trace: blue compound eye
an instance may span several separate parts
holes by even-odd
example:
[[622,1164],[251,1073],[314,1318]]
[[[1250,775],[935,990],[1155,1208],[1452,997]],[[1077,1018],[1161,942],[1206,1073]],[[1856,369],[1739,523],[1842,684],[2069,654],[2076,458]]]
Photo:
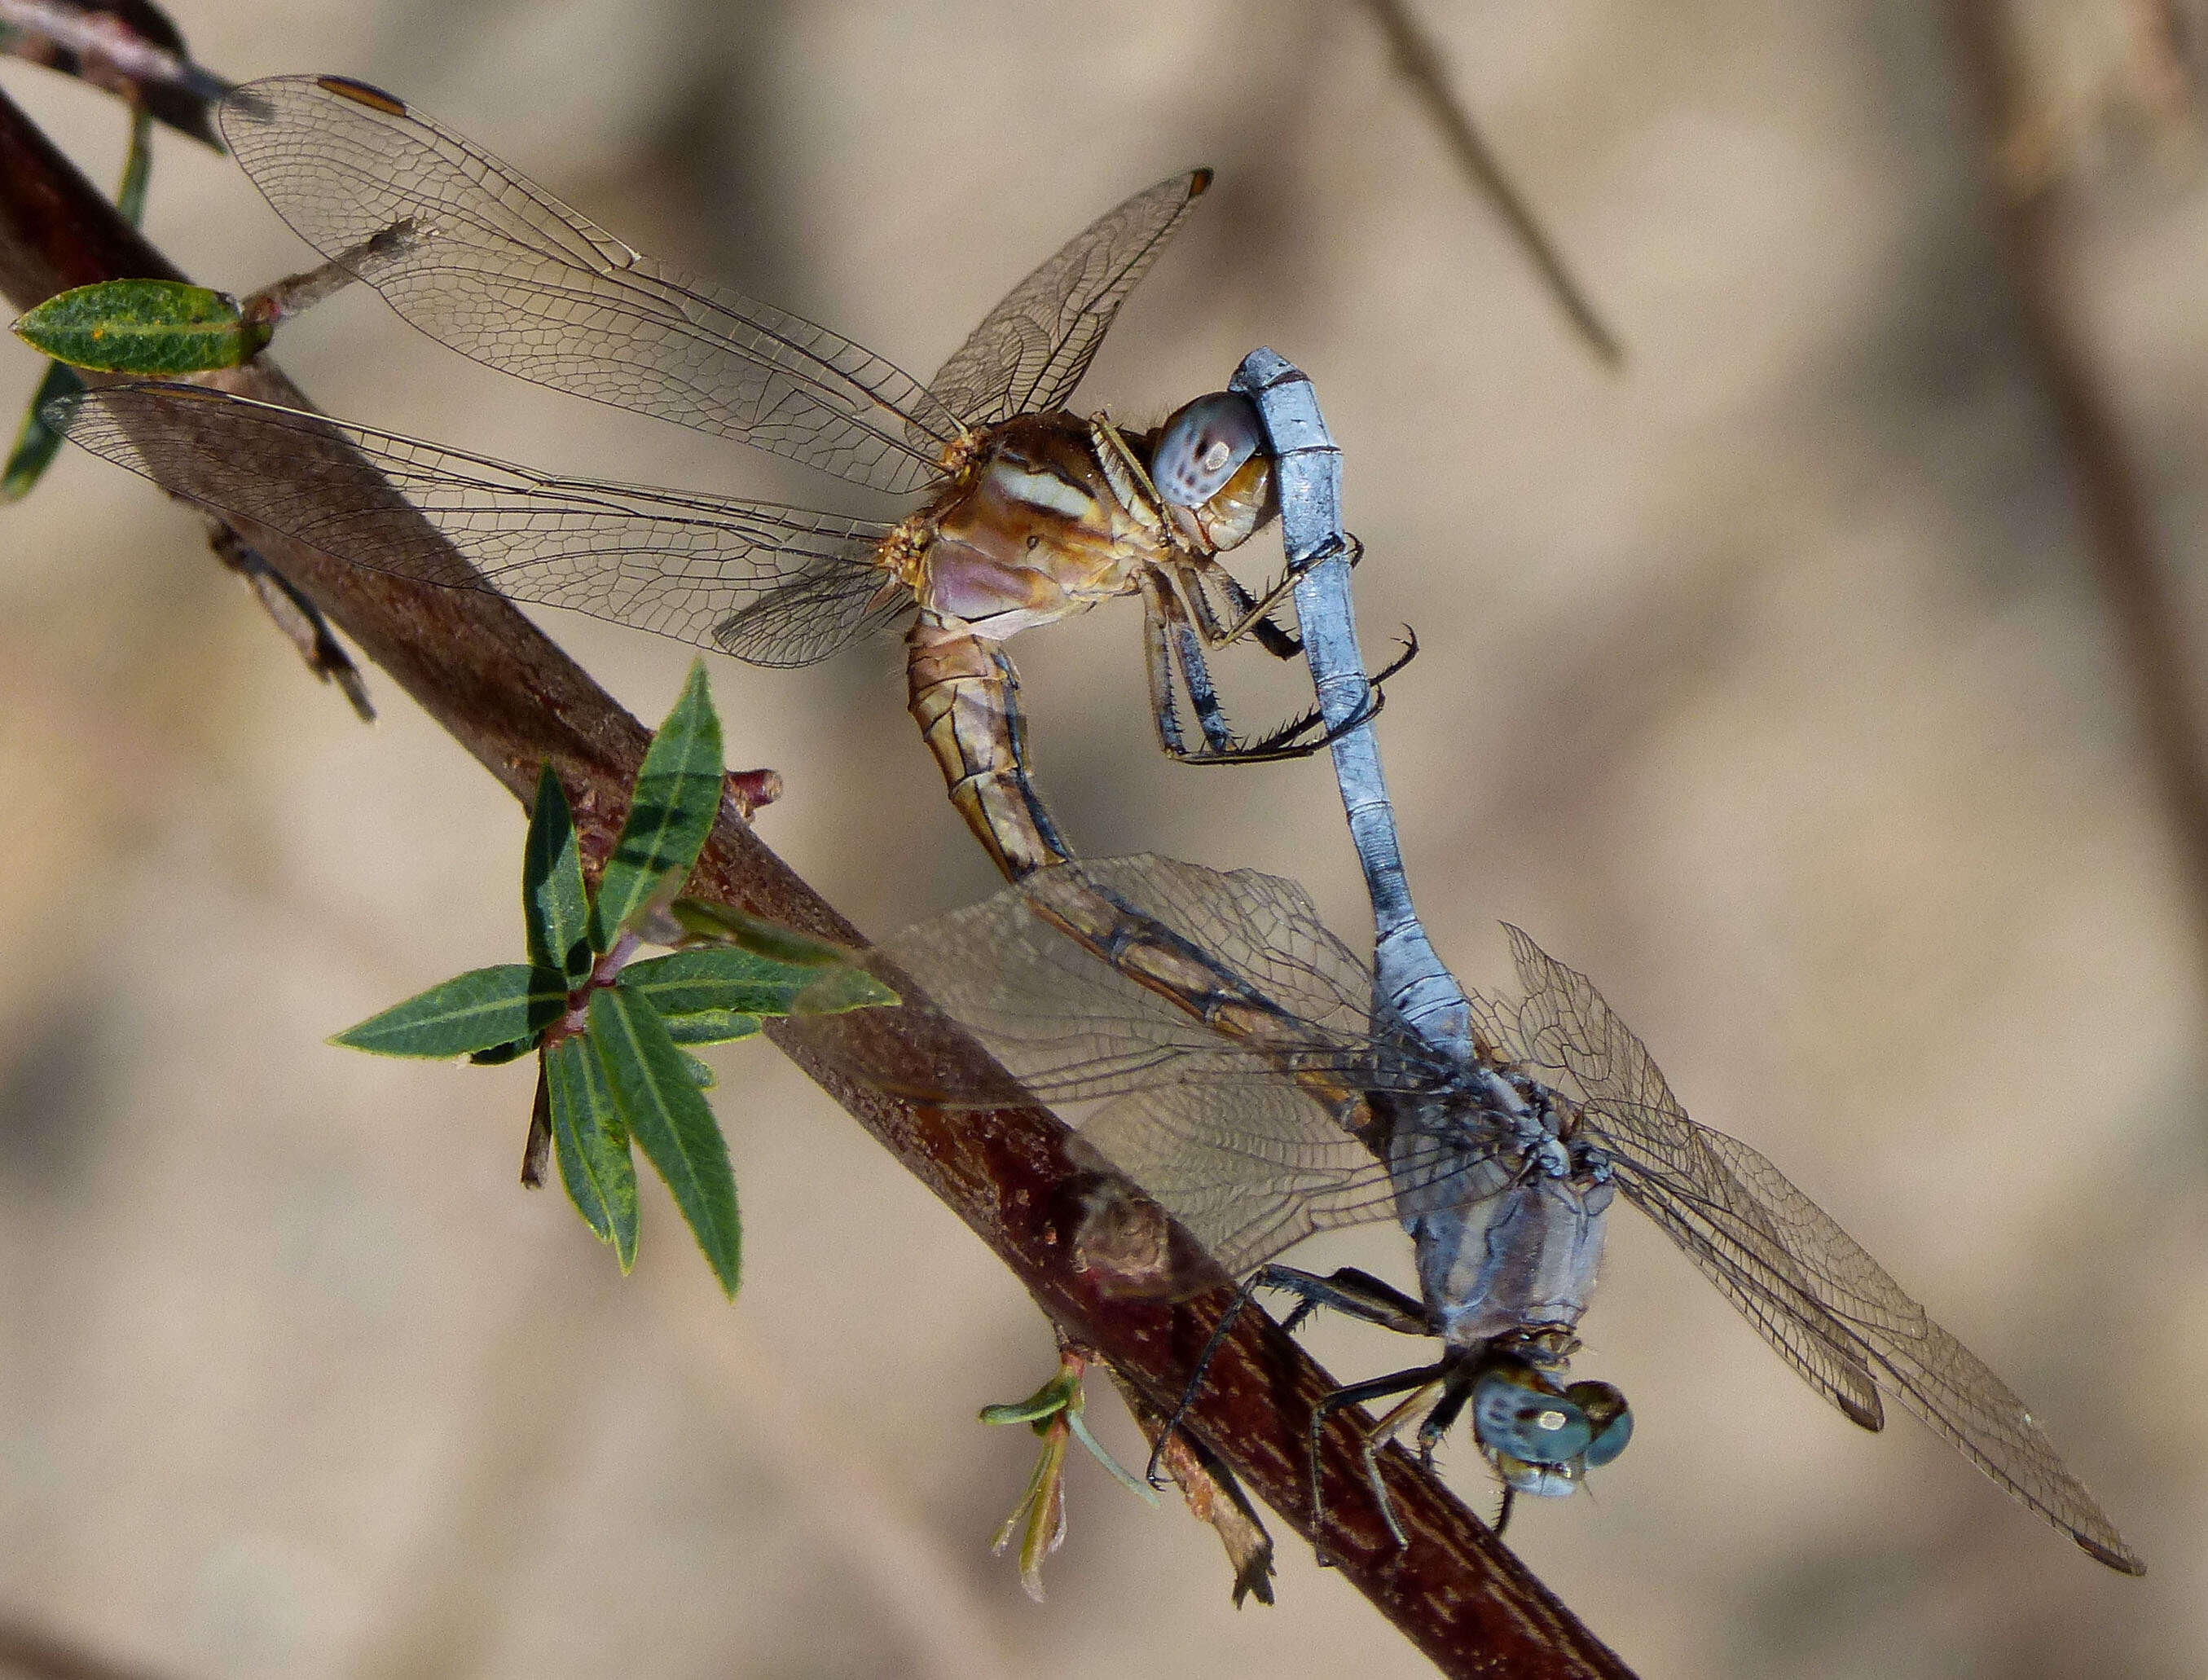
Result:
[[1593,1431],[1583,1459],[1588,1467],[1599,1467],[1611,1462],[1622,1454],[1632,1437],[1633,1420],[1629,1407],[1621,1391],[1610,1384],[1595,1381],[1572,1383],[1566,1390],[1566,1397],[1578,1407]]
[[1594,1432],[1587,1417],[1571,1398],[1522,1366],[1503,1366],[1484,1374],[1474,1386],[1471,1405],[1475,1437],[1483,1446],[1508,1458],[1537,1467],[1567,1466],[1587,1452]]
[[1235,392],[1218,392],[1196,399],[1175,412],[1162,427],[1152,459],[1151,477],[1160,494],[1168,501],[1185,507],[1201,507],[1220,492],[1260,447],[1263,436],[1255,407]]

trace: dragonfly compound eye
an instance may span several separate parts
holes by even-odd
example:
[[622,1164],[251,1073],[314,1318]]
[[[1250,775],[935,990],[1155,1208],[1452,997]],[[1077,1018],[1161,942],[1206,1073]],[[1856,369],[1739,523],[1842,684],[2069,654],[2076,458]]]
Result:
[[1258,449],[1263,436],[1255,408],[1246,399],[1233,392],[1218,392],[1197,398],[1175,412],[1161,428],[1151,465],[1152,480],[1166,501],[1185,507],[1200,507],[1218,494]]
[[1594,1431],[1587,1416],[1569,1395],[1524,1366],[1503,1366],[1484,1374],[1474,1386],[1471,1405],[1474,1433],[1481,1446],[1495,1455],[1532,1466],[1547,1467],[1571,1467],[1588,1450]]
[[1583,1456],[1586,1466],[1597,1468],[1616,1460],[1629,1443],[1633,1431],[1633,1416],[1623,1393],[1607,1383],[1583,1382],[1571,1384],[1566,1390],[1567,1400],[1577,1407],[1590,1425],[1593,1436]]

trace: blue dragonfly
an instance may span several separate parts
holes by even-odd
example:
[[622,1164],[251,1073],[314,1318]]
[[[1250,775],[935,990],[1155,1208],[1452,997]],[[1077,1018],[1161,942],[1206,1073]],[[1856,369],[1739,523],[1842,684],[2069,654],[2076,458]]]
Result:
[[[1294,1297],[1290,1328],[1322,1306],[1442,1343],[1436,1360],[1343,1388],[1317,1406],[1309,1421],[1314,1525],[1324,1556],[1318,1445],[1328,1422],[1353,1403],[1396,1401],[1375,1423],[1357,1425],[1374,1497],[1401,1542],[1377,1466],[1379,1446],[1412,1425],[1425,1457],[1464,1415],[1505,1495],[1569,1495],[1626,1446],[1633,1414],[1616,1387],[1569,1378],[1613,1201],[1621,1193],[1665,1232],[1807,1383],[1862,1428],[1881,1429],[1887,1395],[1911,1410],[1998,1484],[2109,1568],[2136,1575],[2145,1568],[2013,1392],[1761,1153],[1688,1117],[1645,1046],[1585,978],[1509,928],[1520,999],[1467,994],[1436,955],[1411,903],[1379,759],[1347,585],[1353,546],[1339,519],[1340,461],[1307,378],[1269,351],[1256,351],[1236,375],[1274,461],[1300,633],[1376,918],[1375,958],[1370,967],[1327,930],[1300,887],[1247,871],[1225,875],[1155,856],[1065,862],[1038,872],[996,897],[899,935],[887,953],[1046,1101],[1109,1100],[1081,1128],[1103,1156],[1188,1228],[1243,1285],[1210,1344],[1259,1289]],[[1275,1259],[1315,1232],[1390,1218],[1413,1240],[1416,1296],[1353,1269],[1319,1276]]]

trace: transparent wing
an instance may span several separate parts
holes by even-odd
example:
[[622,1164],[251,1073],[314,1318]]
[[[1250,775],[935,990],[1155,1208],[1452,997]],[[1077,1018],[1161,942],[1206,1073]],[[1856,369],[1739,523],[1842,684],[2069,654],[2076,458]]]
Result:
[[1382,1161],[1342,1130],[1327,1107],[1283,1076],[1147,1089],[1119,1098],[1088,1119],[1081,1133],[1197,1237],[1229,1273],[1245,1274],[1316,1233],[1400,1216],[1399,1197],[1432,1209],[1491,1192],[1494,1175],[1480,1172],[1492,1151],[1466,1146],[1461,1138],[1424,1136]]
[[[339,258],[415,327],[477,361],[553,387],[753,444],[876,489],[903,494],[929,483],[960,428],[941,404],[893,364],[821,327],[643,256],[464,139],[381,92],[339,77],[260,80],[234,91],[222,105],[222,132],[243,167],[283,219],[327,257]],[[403,223],[409,236],[369,252],[359,249],[375,236]]]
[[1428,1207],[1492,1191],[1491,1146],[1456,1122],[1424,1128],[1419,1106],[1407,1103],[1394,1121],[1404,1132],[1382,1158],[1348,1127],[1371,1119],[1364,1101],[1377,1065],[1408,1077],[1365,1041],[1365,968],[1323,928],[1307,897],[1292,883],[1245,871],[1227,875],[1146,855],[1057,866],[981,903],[909,929],[885,949],[944,1009],[978,1032],[1002,1063],[1039,1095],[1070,1101],[1117,1096],[1083,1127],[1083,1135],[1197,1235],[1230,1271],[1248,1270],[1317,1231],[1395,1216],[1402,1195]]
[[[885,576],[869,562],[887,526],[795,508],[539,473],[517,465],[187,385],[153,383],[112,387],[51,405],[48,412],[75,442],[212,511],[276,530],[342,561],[429,584],[487,590],[522,602],[569,609],[730,652],[759,664],[796,665],[826,657],[881,615],[875,603]],[[387,483],[363,482],[352,457],[365,457]]]
[[1022,413],[1059,408],[1070,399],[1125,297],[1162,251],[1212,179],[1211,171],[1199,170],[1170,178],[1127,200],[1089,226],[1013,288],[936,375],[929,391],[949,411],[971,428],[998,423]]
[[[1075,1101],[1177,1083],[1279,1079],[1284,1065],[1354,1083],[1366,1071],[1362,965],[1320,927],[1299,888],[1246,872],[1231,877],[1149,855],[1054,867],[980,903],[909,928],[885,949],[944,1009],[982,1035],[1002,1062],[1039,1095]],[[1239,1035],[1215,1029],[1205,1019],[1231,1005],[1247,1022]]]
[[1527,1000],[1517,1012],[1528,1059],[1563,1071],[1586,1098],[1588,1128],[1614,1155],[1621,1189],[1658,1222],[1800,1373],[1857,1422],[1875,1429],[1881,1418],[1875,1385],[1892,1394],[2014,1497],[2062,1528],[2097,1559],[2130,1574],[2144,1569],[2086,1489],[2064,1467],[2035,1419],[2006,1384],[1900,1288],[1869,1254],[1755,1149],[1694,1122],[1682,1110],[1641,1041],[1617,1017],[1586,977],[1551,959],[1515,927],[1508,931]]

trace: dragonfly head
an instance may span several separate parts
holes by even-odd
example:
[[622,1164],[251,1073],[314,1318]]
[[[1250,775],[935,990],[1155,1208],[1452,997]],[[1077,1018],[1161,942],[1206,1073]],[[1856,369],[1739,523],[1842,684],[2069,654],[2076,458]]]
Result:
[[1199,397],[1173,413],[1158,431],[1150,461],[1151,479],[1172,511],[1193,525],[1211,552],[1233,548],[1247,538],[1276,508],[1271,461],[1263,451],[1263,433],[1254,405],[1239,393],[1218,392]]
[[1473,1384],[1470,1403],[1474,1437],[1498,1477],[1515,1491],[1539,1497],[1564,1497],[1575,1491],[1588,1471],[1612,1461],[1625,1449],[1632,1433],[1632,1413],[1621,1391],[1605,1382],[1581,1382],[1561,1387],[1551,1375],[1515,1359],[1504,1359],[1486,1369]]

